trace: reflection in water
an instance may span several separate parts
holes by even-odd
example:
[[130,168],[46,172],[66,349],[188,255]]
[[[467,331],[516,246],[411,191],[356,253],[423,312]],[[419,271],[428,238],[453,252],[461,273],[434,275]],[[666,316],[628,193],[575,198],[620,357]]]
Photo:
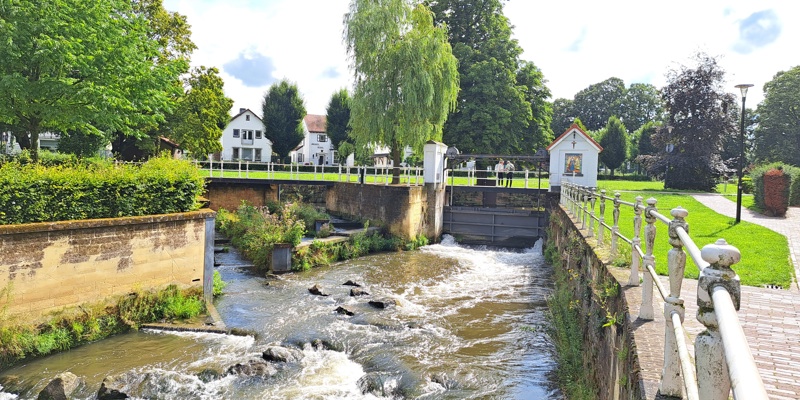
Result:
[[[518,252],[462,247],[447,237],[443,243],[424,247],[420,251],[378,254],[268,281],[236,266],[246,264],[234,253],[220,255],[222,277],[230,283],[216,305],[227,325],[257,331],[258,338],[197,333],[133,332],[25,364],[0,374],[0,400],[17,397],[6,393],[19,393],[21,398],[31,398],[60,372],[70,371],[86,381],[78,397],[92,399],[103,378],[114,374],[124,381],[126,391],[137,398],[274,399],[353,399],[396,398],[451,399],[474,398],[523,399],[562,398],[549,379],[555,365],[544,331],[546,299],[552,285],[549,268],[543,263],[539,248]],[[301,348],[303,358],[265,379],[224,374],[228,367],[257,358],[268,344]],[[348,280],[360,281],[370,296],[350,297],[350,287],[341,285]],[[371,307],[367,301],[381,298],[398,305],[382,310]],[[318,283],[330,296],[325,297],[309,295],[307,288]],[[356,313],[352,317],[334,312],[339,305]]]

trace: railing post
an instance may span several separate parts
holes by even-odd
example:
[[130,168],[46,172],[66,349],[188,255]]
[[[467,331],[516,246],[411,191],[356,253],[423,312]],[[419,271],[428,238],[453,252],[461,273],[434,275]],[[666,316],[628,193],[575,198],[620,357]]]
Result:
[[586,229],[586,222],[588,214],[589,190],[588,186],[582,186],[582,204],[580,220],[581,220],[581,230]]
[[695,358],[698,383],[698,393],[701,399],[718,400],[724,400],[729,398],[731,383],[724,351],[723,343],[712,299],[711,292],[715,286],[724,286],[728,291],[737,311],[740,307],[740,284],[738,275],[729,267],[740,260],[740,251],[729,244],[723,239],[719,239],[715,243],[704,246],[700,256],[711,265],[701,271],[698,281],[697,292],[697,301],[698,305],[697,318],[706,328],[695,340]]
[[600,211],[598,226],[598,246],[602,246],[604,243],[604,225],[605,221],[604,217],[605,209],[605,202],[606,190],[604,189],[600,191],[600,203],[599,207]]
[[641,207],[643,198],[640,196],[635,197],[634,214],[634,234],[632,239],[631,258],[631,270],[628,285],[631,286],[639,286],[640,284],[639,272],[640,260],[640,256],[636,248],[637,246],[641,247],[641,237],[640,237],[642,218],[641,216],[642,212]]
[[615,254],[617,250],[618,235],[619,229],[620,205],[620,193],[615,192],[614,205],[614,209],[612,213],[613,219],[611,243],[611,255]]
[[595,215],[594,208],[596,200],[595,191],[596,188],[593,187],[588,189],[590,190],[589,195],[590,210],[589,215],[589,227],[587,237],[594,237],[594,221]]
[[681,377],[680,361],[675,333],[672,320],[672,314],[677,313],[683,323],[685,313],[684,302],[680,298],[680,294],[686,262],[686,255],[683,249],[683,245],[676,230],[680,227],[688,233],[688,224],[685,219],[689,212],[680,206],[671,210],[672,220],[669,224],[668,232],[669,242],[672,248],[668,253],[669,287],[669,295],[665,301],[664,309],[665,327],[664,363],[659,390],[662,395],[678,397],[682,395],[683,381]]
[[[655,223],[656,217],[650,214],[651,211],[657,211],[656,205],[657,200],[651,197],[647,201],[648,205],[645,210],[645,217],[646,223],[645,232],[646,252],[643,259],[645,268],[650,265],[655,271],[655,258],[653,255],[653,251],[657,229]],[[642,304],[640,309],[639,318],[650,320],[654,320],[653,301],[653,276],[648,272],[644,274],[642,293]]]
[[527,189],[528,188],[529,170],[527,169],[525,169],[525,186],[523,186]]

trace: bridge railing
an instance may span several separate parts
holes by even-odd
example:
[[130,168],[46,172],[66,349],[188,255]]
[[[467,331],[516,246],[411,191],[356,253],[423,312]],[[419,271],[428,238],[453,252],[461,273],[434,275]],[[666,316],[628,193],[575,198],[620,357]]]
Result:
[[[617,254],[620,239],[631,247],[631,269],[629,285],[639,286],[639,266],[643,265],[642,301],[639,318],[646,320],[654,320],[653,301],[653,286],[664,303],[665,331],[664,363],[659,388],[661,395],[681,397],[685,394],[688,399],[726,400],[732,391],[735,399],[768,399],[767,394],[738,318],[741,295],[739,277],[730,267],[740,261],[740,250],[721,239],[700,249],[689,236],[688,211],[679,206],[670,211],[671,219],[658,212],[656,198],[648,198],[644,206],[641,195],[632,203],[621,200],[619,192],[610,197],[604,191],[562,182],[560,202],[587,232],[587,237],[594,237],[596,225],[598,247],[609,245],[612,254]],[[699,271],[697,295],[698,308],[697,319],[707,329],[695,339],[695,362],[693,367],[685,339],[686,335],[683,325],[685,310],[680,294],[686,265],[686,251]],[[656,274],[653,251],[656,241],[657,221],[667,226],[669,244],[673,247],[667,254],[669,278],[669,288],[664,288]],[[620,210],[622,206],[633,208],[633,238],[627,238],[619,232]],[[605,221],[606,201],[611,201],[613,205],[611,226]],[[643,214],[645,219],[645,248],[642,250],[640,234]],[[595,213],[595,205],[599,200],[599,213]],[[605,235],[606,230],[611,236],[608,244]]]
[[[361,182],[361,178],[366,183],[390,185],[392,179],[393,167],[381,166],[305,165],[252,162],[246,160],[230,161],[195,161],[199,168],[207,173],[209,177],[220,178],[239,178],[285,180],[331,181],[338,182]],[[408,167],[401,167],[400,183],[409,186],[423,185],[423,169],[419,167]]]
[[[501,177],[494,171],[479,170],[468,168],[447,169],[448,179],[447,183],[451,186],[506,186],[507,173],[503,172]],[[548,189],[549,183],[546,172],[526,169],[512,171],[512,181],[508,186],[516,188],[541,188]]]

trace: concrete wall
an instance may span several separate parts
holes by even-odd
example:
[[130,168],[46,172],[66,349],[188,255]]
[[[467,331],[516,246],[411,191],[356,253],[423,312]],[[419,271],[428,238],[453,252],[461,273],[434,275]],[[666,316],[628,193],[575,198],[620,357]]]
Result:
[[47,313],[86,303],[99,302],[137,290],[163,287],[170,284],[201,287],[210,282],[204,282],[204,269],[209,268],[206,252],[213,252],[213,238],[208,238],[208,225],[213,223],[214,213],[208,209],[192,212],[166,215],[0,226],[0,291],[4,290],[11,295],[0,297],[0,309],[5,309],[6,316],[22,321],[35,321]]
[[[412,238],[421,233],[425,233],[427,228],[426,216],[428,200],[425,190],[422,186],[410,186],[365,185],[342,183],[337,183],[327,191],[326,207],[332,213],[360,220],[377,220],[393,234],[405,238]],[[443,192],[438,194],[438,198],[442,198]]]
[[[644,399],[644,394],[636,348],[632,333],[634,328],[630,322],[624,294],[620,287],[625,283],[618,282],[566,213],[558,204],[557,198],[553,198],[552,212],[550,216],[550,237],[547,239],[555,244],[561,257],[562,267],[566,269],[571,277],[568,283],[573,299],[577,302],[582,319],[584,365],[596,389],[595,398],[606,400],[629,399]],[[606,326],[608,314],[616,316],[616,323]]]

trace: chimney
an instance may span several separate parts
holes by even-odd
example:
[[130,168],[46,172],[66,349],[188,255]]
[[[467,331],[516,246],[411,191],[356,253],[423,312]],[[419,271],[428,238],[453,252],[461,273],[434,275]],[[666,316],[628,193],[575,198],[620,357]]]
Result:
[[240,108],[239,110],[239,114],[241,114],[245,112],[246,110],[246,108]]

